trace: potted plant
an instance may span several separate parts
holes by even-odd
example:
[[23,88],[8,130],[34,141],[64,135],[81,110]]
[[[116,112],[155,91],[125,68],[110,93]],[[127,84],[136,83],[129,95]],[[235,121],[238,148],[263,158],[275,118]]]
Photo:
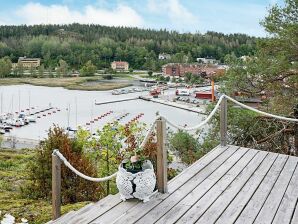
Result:
[[146,159],[142,154],[143,150],[141,149],[135,149],[134,152],[130,152],[126,158],[122,162],[119,166],[117,175],[116,180],[117,187],[119,191],[121,199],[124,201],[131,198],[137,198],[145,202],[149,201],[149,198],[152,194],[155,188],[156,184],[156,178],[153,166],[150,160]]

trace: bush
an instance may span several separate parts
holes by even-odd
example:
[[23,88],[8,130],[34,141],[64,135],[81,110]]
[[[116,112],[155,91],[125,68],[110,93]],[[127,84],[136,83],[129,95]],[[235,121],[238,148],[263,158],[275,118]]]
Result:
[[[96,168],[93,165],[90,160],[83,155],[83,150],[80,144],[74,140],[71,140],[62,128],[55,126],[49,130],[48,138],[42,142],[36,152],[35,160],[30,162],[27,169],[29,175],[30,183],[23,188],[23,193],[32,198],[41,198],[50,199],[51,193],[51,172],[52,168],[51,165],[52,161],[51,156],[54,149],[58,149],[70,163],[79,171],[89,176],[97,176]],[[75,174],[65,166],[62,164],[61,168],[62,188],[62,202],[65,203],[92,200],[97,200],[103,196],[103,190],[100,184],[88,181],[85,180]]]
[[172,151],[176,152],[181,159],[182,162],[189,165],[193,163],[200,158],[203,154],[199,149],[199,145],[196,139],[188,133],[183,131],[177,131],[179,132],[173,134],[170,138],[170,146]]

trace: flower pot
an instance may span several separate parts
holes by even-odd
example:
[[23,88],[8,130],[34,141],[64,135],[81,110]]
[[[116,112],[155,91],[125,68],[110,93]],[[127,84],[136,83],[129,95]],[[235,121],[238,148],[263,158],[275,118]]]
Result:
[[127,199],[133,198],[137,198],[144,201],[145,202],[149,201],[149,198],[152,194],[155,188],[156,183],[156,179],[152,163],[148,160],[147,160],[143,162],[142,166],[142,170],[138,172],[136,172],[132,170],[129,171],[124,168],[124,163],[121,163],[119,166],[117,175],[116,180],[117,187],[119,191],[121,200],[125,201]]

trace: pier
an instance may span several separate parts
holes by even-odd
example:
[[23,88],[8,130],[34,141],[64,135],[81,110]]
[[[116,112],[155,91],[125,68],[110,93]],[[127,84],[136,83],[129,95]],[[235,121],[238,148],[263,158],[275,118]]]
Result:
[[147,101],[150,101],[156,103],[162,104],[168,106],[174,107],[177,108],[191,112],[197,113],[201,114],[206,115],[205,110],[203,108],[197,107],[191,107],[187,105],[180,104],[175,102],[167,101],[162,99],[154,98],[150,96],[139,96],[139,100],[140,99]]
[[138,97],[134,97],[132,98],[128,98],[117,100],[110,101],[100,102],[95,102],[95,105],[101,105],[115,103],[129,101],[136,100],[140,98]]

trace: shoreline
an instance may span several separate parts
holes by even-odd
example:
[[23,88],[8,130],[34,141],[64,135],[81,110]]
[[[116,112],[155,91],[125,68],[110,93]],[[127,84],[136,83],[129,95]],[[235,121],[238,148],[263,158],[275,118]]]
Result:
[[[105,91],[123,88],[128,87],[134,85],[128,82],[118,82],[118,79],[111,80],[111,82],[106,82],[100,77],[64,77],[60,78],[4,78],[0,79],[0,86],[21,85],[26,85],[24,84],[36,86],[55,87],[61,87],[70,90],[96,91]],[[93,85],[87,85],[91,83]]]

